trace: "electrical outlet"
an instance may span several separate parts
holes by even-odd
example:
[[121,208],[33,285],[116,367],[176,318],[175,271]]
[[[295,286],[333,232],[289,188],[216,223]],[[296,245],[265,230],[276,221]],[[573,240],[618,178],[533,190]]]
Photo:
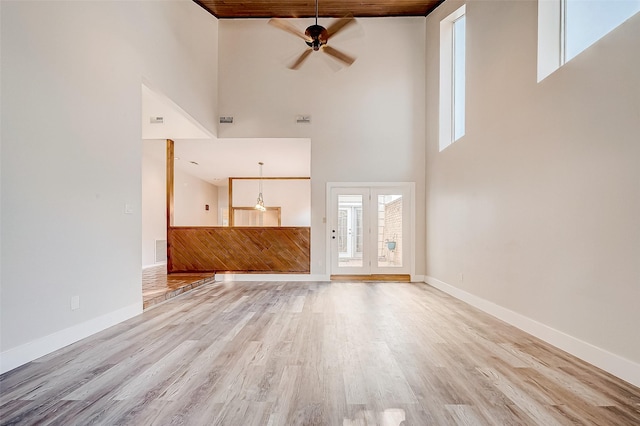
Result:
[[460,272],[459,277],[459,281],[462,282],[463,282],[464,276],[463,278],[463,274],[464,273]]
[[78,310],[80,306],[80,303],[79,296],[72,296],[70,302],[70,306],[71,310]]

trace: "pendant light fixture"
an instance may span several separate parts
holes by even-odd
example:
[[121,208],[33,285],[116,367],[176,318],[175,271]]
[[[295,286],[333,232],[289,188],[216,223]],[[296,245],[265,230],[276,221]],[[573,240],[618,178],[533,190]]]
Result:
[[257,200],[257,202],[254,208],[262,212],[266,211],[266,207],[264,206],[263,195],[263,182],[262,177],[263,175],[262,170],[264,162],[259,162],[259,177],[260,175],[259,184],[259,192]]

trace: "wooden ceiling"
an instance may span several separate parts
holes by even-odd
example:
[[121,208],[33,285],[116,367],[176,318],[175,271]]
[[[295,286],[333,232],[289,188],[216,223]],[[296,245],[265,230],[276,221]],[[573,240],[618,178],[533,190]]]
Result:
[[[315,16],[315,1],[311,0],[193,0],[198,4],[215,16],[221,19],[244,18],[303,18]],[[350,14],[356,17],[421,16],[426,16],[444,0],[319,0],[319,17],[342,17]]]

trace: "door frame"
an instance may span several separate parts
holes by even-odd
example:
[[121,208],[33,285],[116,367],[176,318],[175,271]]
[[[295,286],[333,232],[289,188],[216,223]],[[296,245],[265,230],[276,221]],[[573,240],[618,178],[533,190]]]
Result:
[[410,225],[408,246],[410,247],[410,255],[408,256],[410,276],[415,277],[415,268],[416,242],[415,233],[416,229],[415,182],[327,182],[326,186],[325,203],[325,217],[323,221],[325,226],[325,272],[329,277],[332,273],[331,242],[331,219],[332,215],[331,208],[331,193],[333,188],[369,188],[376,187],[380,188],[391,187],[407,187],[410,195],[409,208]]

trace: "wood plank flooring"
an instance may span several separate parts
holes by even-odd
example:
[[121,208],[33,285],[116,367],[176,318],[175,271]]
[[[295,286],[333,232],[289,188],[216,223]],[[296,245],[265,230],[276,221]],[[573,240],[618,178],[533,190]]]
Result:
[[497,320],[429,286],[404,283],[348,283],[241,282],[207,284],[151,308],[139,316],[0,376],[0,424],[105,425],[344,425],[636,425],[640,424],[640,389],[610,375]]
[[214,281],[215,277],[215,273],[167,273],[167,265],[161,265],[143,269],[142,278],[143,310],[149,307],[179,295],[185,292],[204,284]]

